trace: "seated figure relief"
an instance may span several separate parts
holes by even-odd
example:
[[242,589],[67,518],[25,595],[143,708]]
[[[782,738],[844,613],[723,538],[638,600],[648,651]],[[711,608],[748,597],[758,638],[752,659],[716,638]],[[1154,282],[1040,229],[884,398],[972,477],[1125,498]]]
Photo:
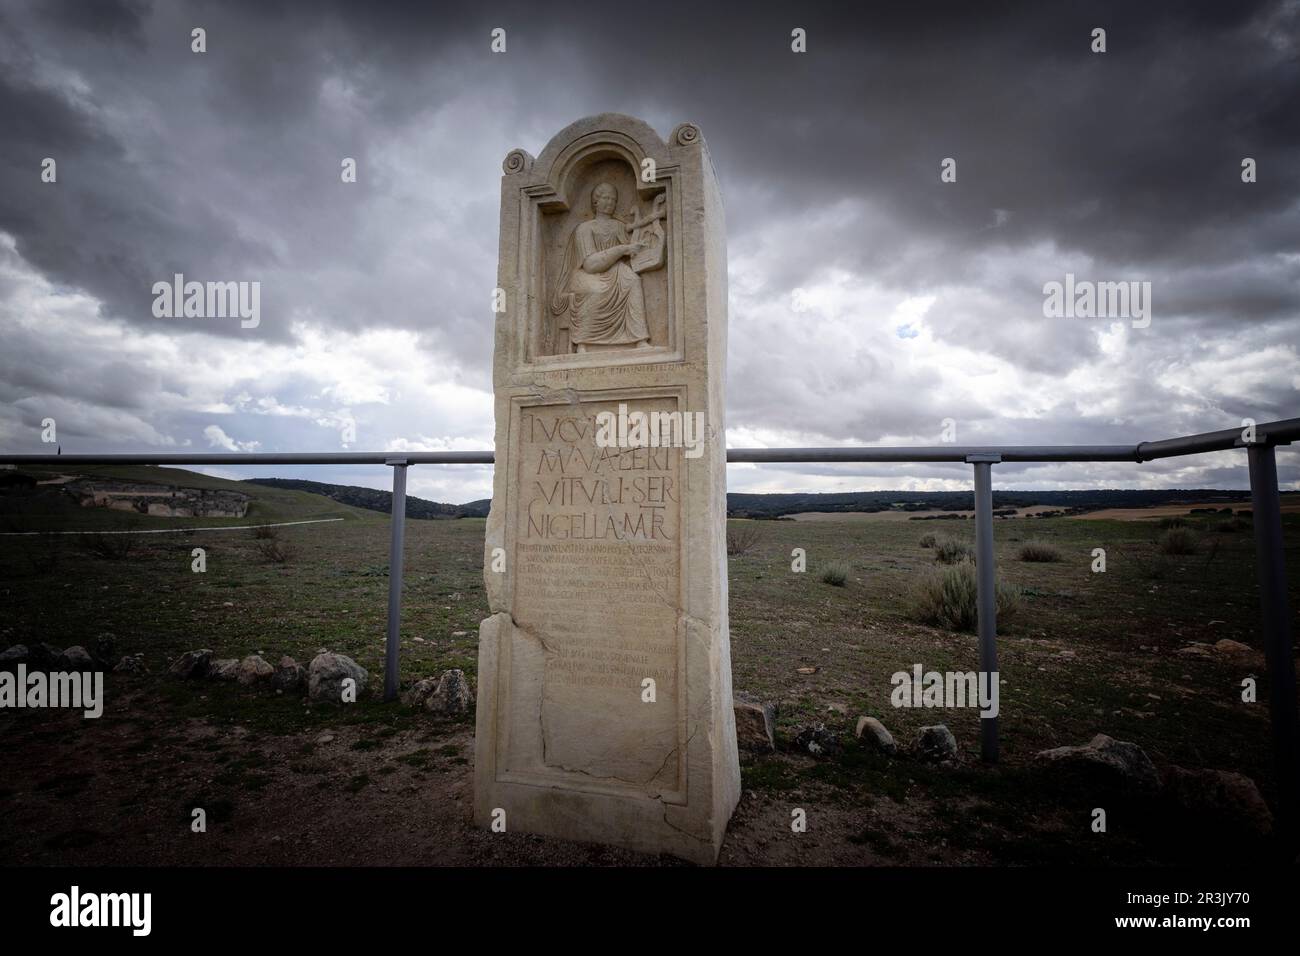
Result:
[[640,273],[663,267],[665,260],[665,235],[662,222],[666,217],[666,196],[657,196],[649,213],[642,217],[635,203],[628,215],[628,223],[613,217],[618,205],[618,190],[611,184],[603,181],[594,187],[590,198],[595,217],[578,224],[570,233],[550,308],[561,330],[567,327],[569,350],[585,354],[590,346],[647,348],[651,345]]

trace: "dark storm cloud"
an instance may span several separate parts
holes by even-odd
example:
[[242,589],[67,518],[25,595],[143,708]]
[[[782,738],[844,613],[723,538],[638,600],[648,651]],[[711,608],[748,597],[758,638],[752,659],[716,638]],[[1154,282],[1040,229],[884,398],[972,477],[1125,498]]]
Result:
[[[180,271],[190,279],[261,280],[263,324],[255,331],[217,322],[204,327],[223,348],[300,339],[294,319],[352,336],[381,326],[413,330],[450,379],[486,388],[492,338],[488,294],[495,283],[499,160],[514,146],[539,154],[548,137],[578,116],[609,110],[642,116],[663,134],[685,119],[701,125],[723,184],[732,262],[753,267],[744,287],[733,279],[730,425],[806,431],[840,441],[937,432],[937,421],[959,412],[971,431],[1003,439],[1100,441],[1158,437],[1190,418],[1295,413],[1296,369],[1284,366],[1244,397],[1231,388],[1178,395],[1179,369],[1220,356],[1225,340],[1260,353],[1295,346],[1300,289],[1300,3],[1283,2],[637,4],[144,3],[23,3],[0,15],[0,229],[52,284],[94,295],[106,316],[153,332],[175,328],[151,316],[152,283]],[[1069,271],[1099,279],[1148,279],[1154,284],[1155,322],[1106,377],[1125,413],[1097,412],[1086,394],[1045,394],[1033,416],[968,393],[954,410],[950,367],[915,367],[881,354],[869,338],[800,349],[778,370],[752,341],[794,336],[824,316],[758,309],[842,273],[902,298],[934,297],[924,322],[948,348],[992,356],[1025,374],[1063,382],[1084,363],[1106,364],[1094,327],[1042,320],[1042,284]],[[150,389],[183,394],[186,370],[137,377],[61,363],[30,335],[9,337],[0,395],[60,394],[119,408],[147,407]],[[855,328],[892,336],[894,319],[863,304]],[[43,156],[59,159],[58,186],[38,182]],[[341,157],[358,159],[359,182],[340,185]],[[507,28],[508,54],[489,52],[489,31]],[[958,160],[957,184],[938,183],[942,158]],[[207,29],[208,53],[190,53],[191,27]],[[1259,182],[1240,183],[1242,157],[1258,160]],[[807,29],[808,54],[790,53],[790,30]],[[1092,28],[1107,29],[1108,53],[1089,52]]]

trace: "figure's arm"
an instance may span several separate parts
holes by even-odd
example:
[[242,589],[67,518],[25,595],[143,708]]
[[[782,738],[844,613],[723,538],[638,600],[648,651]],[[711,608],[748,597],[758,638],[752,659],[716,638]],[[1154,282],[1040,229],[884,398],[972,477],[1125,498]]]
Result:
[[602,251],[594,252],[583,260],[582,267],[585,272],[592,274],[603,273],[613,266],[622,258],[637,254],[641,249],[640,245],[633,244],[621,244]]
[[656,205],[652,210],[644,219],[640,219],[634,214],[634,222],[628,228],[632,230],[638,229],[658,220],[666,218],[666,210],[660,205]]

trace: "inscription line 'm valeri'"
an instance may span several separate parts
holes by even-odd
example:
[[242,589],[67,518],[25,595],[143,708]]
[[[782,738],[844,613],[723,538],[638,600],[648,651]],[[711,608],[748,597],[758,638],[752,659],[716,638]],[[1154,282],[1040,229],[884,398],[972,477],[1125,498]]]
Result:
[[[704,139],[696,127],[683,123],[667,139],[628,115],[604,114],[575,122],[555,136],[536,158],[519,149],[508,155],[502,179],[498,283],[508,307],[496,315],[494,366],[496,469],[484,552],[508,557],[484,575],[491,613],[480,627],[474,814],[478,825],[602,842],[709,863],[715,862],[740,786],[731,686],[725,545],[725,459],[726,251],[722,203]],[[658,172],[648,183],[638,174],[649,164]]]

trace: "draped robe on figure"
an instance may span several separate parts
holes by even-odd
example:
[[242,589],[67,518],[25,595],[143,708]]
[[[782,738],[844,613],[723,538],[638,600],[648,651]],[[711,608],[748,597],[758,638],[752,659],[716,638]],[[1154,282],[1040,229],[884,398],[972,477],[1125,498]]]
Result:
[[580,223],[572,232],[566,249],[556,294],[552,302],[552,312],[557,315],[570,314],[570,345],[616,345],[633,344],[648,339],[643,292],[640,278],[624,256],[602,273],[588,273],[582,266],[589,255],[629,242],[626,227],[621,221],[611,218],[598,218]]

